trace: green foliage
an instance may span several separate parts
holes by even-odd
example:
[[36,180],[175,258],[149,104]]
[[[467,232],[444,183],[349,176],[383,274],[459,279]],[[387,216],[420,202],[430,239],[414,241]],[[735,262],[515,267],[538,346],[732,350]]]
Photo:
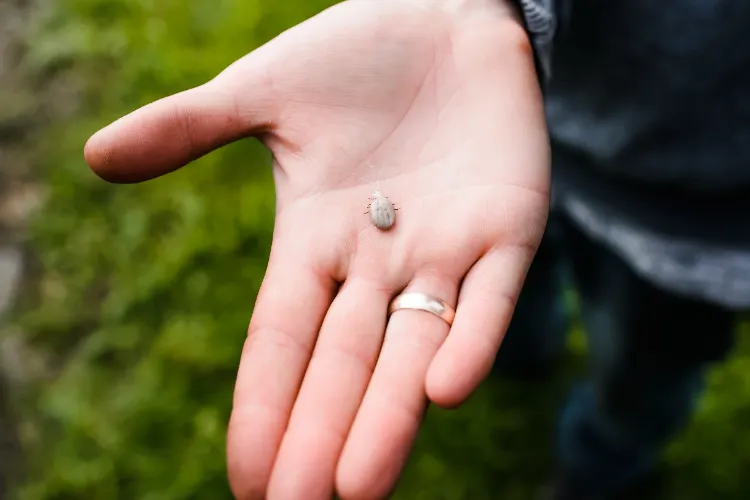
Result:
[[269,155],[253,141],[232,145],[204,158],[184,171],[138,186],[111,186],[96,178],[82,161],[82,146],[89,135],[110,120],[154,99],[207,81],[240,56],[324,6],[324,2],[298,2],[294,11],[263,7],[260,1],[234,0],[214,1],[73,0],[54,7],[40,22],[27,62],[39,72],[61,72],[84,80],[84,103],[75,120],[48,131],[43,148],[48,161],[43,174],[50,187],[49,202],[34,226],[33,241],[44,267],[37,301],[20,320],[36,345],[52,352],[61,372],[33,401],[43,431],[32,448],[36,474],[22,493],[21,498],[161,499],[229,497],[224,468],[224,441],[235,372],[256,292],[264,274],[273,225],[274,198]]
[[[326,6],[327,0],[290,0],[275,3],[252,0],[68,0],[50,5],[33,35],[28,63],[41,75],[60,71],[82,84],[84,102],[75,119],[47,131],[39,153],[49,159],[42,172],[50,187],[49,202],[34,226],[33,243],[43,263],[40,288],[20,320],[33,344],[49,352],[60,373],[29,400],[33,430],[25,438],[32,461],[32,475],[19,494],[22,500],[70,499],[130,499],[161,500],[230,498],[225,478],[224,441],[237,362],[257,289],[263,277],[273,224],[274,196],[267,152],[252,140],[233,145],[205,157],[183,171],[140,186],[111,186],[96,178],[82,162],[82,144],[95,129],[147,102],[208,80],[241,55]],[[549,471],[553,420],[565,388],[565,378],[553,386],[517,385],[489,380],[460,411],[431,411],[396,497],[406,499],[526,499]],[[693,425],[667,454],[675,474],[673,499],[744,498],[750,482],[744,473],[750,457],[750,348],[745,334],[743,347],[727,366],[713,374],[710,390]]]

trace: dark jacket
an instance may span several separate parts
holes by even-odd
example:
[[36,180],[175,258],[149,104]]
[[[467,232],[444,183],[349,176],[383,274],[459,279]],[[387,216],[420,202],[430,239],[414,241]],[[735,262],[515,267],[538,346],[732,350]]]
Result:
[[607,244],[643,276],[662,287],[735,308],[750,308],[750,43],[746,42],[750,24],[750,0],[519,0],[536,53],[544,90],[548,125],[553,148],[553,208],[566,211],[587,233]]

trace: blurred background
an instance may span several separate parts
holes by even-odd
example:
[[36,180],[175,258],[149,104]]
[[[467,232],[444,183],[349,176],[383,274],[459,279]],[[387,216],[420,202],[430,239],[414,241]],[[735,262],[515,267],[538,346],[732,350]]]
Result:
[[[83,143],[94,131],[136,107],[209,80],[237,58],[328,5],[332,0],[58,0],[0,0],[0,391],[0,499],[129,499],[162,500],[231,498],[226,482],[224,442],[237,363],[256,293],[264,273],[273,223],[274,194],[268,153],[250,140],[221,149],[178,173],[138,186],[111,186],[95,177],[82,160]],[[582,373],[586,350],[580,332],[574,332],[565,368],[551,383],[512,383],[491,377],[465,406],[455,412],[431,409],[396,497],[404,499],[528,499],[551,472],[554,418],[570,381]],[[715,370],[695,421],[666,452],[669,471],[668,499],[746,499],[750,490],[750,341],[747,330],[730,361]]]

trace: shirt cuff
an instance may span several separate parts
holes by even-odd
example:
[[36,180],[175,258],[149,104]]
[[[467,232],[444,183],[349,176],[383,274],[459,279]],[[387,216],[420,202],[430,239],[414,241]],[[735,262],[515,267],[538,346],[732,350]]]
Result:
[[541,80],[542,87],[545,87],[551,76],[551,63],[553,44],[558,28],[565,0],[515,0],[524,18],[525,26],[534,49],[536,66]]

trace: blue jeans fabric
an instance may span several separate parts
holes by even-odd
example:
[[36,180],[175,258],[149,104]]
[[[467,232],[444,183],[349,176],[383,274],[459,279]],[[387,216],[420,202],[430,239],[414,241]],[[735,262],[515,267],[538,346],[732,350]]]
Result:
[[570,325],[570,309],[565,302],[565,288],[574,287],[579,297],[582,323],[587,336],[590,363],[589,378],[571,391],[558,421],[557,454],[562,473],[584,493],[616,492],[650,472],[659,459],[664,445],[688,420],[703,386],[705,369],[713,362],[723,359],[732,346],[735,314],[716,306],[661,291],[640,278],[616,255],[581,232],[563,214],[552,214],[543,241],[532,265],[504,343],[499,352],[497,363],[506,373],[545,366],[563,354]]

